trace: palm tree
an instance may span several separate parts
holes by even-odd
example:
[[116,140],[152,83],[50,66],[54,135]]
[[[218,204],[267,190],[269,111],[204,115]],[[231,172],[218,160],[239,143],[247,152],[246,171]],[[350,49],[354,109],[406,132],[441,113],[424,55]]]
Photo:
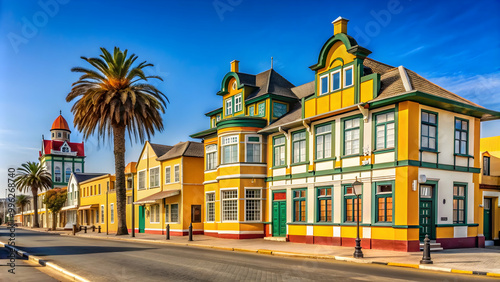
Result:
[[38,215],[38,192],[48,189],[52,188],[52,180],[50,175],[47,171],[43,166],[43,163],[38,163],[29,161],[23,164],[19,169],[18,167],[18,173],[14,180],[17,187],[21,192],[32,192],[35,215],[34,216],[34,223],[32,227],[39,228]]
[[90,69],[78,67],[72,68],[72,72],[84,73],[74,84],[65,101],[69,102],[79,97],[72,108],[75,127],[82,132],[84,139],[88,139],[92,134],[97,134],[98,140],[113,139],[114,147],[117,205],[117,235],[124,235],[128,234],[126,223],[126,214],[125,165],[125,137],[126,131],[131,142],[133,135],[135,141],[144,142],[145,138],[154,135],[155,130],[163,131],[163,122],[160,112],[164,114],[168,98],[154,86],[148,83],[148,79],[157,79],[163,81],[159,76],[145,76],[143,69],[154,65],[145,61],[136,65],[132,66],[138,57],[134,54],[127,57],[127,49],[123,52],[115,46],[113,55],[104,48],[100,48],[102,53],[99,58],[92,58],[80,57],[96,69]]
[[27,195],[21,194],[16,197],[16,205],[21,208],[21,212],[22,226],[24,226],[24,217],[23,215],[24,211],[24,207],[29,203],[29,199]]

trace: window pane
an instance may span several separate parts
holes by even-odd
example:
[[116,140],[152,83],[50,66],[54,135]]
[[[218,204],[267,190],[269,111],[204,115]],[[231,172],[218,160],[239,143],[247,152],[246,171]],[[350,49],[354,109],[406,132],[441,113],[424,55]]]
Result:
[[460,120],[456,120],[455,123],[455,128],[457,129],[461,129],[461,121]]
[[427,125],[422,125],[422,135],[425,136],[429,136],[429,126]]
[[321,94],[324,94],[328,92],[328,76],[326,76],[321,78]]
[[431,123],[435,124],[436,122],[436,115],[434,114],[429,114],[429,123]]
[[468,124],[466,121],[462,121],[462,130],[467,130]]
[[345,69],[344,75],[345,73],[345,87],[348,86],[352,85],[353,83],[353,79],[352,75],[353,73],[353,69],[351,68],[346,70]]
[[429,114],[425,112],[422,112],[422,121],[425,122],[429,122]]
[[332,90],[335,90],[340,89],[341,85],[340,87],[340,72],[335,72],[337,73],[333,73],[332,78]]
[[432,126],[429,126],[429,129],[428,136],[432,137],[436,137],[436,127]]

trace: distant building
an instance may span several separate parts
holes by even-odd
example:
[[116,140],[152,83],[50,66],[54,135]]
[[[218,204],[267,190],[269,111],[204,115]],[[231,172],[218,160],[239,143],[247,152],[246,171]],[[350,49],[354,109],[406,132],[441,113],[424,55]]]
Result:
[[60,114],[52,124],[51,131],[51,140],[45,140],[42,134],[42,147],[39,153],[39,159],[44,162],[45,167],[52,177],[53,183],[52,188],[57,187],[64,187],[68,184],[70,177],[73,172],[80,173],[84,172],[84,161],[85,157],[84,148],[84,143],[70,142],[70,136],[71,132],[65,119]]
[[480,144],[482,173],[480,175],[480,181],[479,190],[481,203],[478,216],[480,217],[479,223],[487,245],[500,245],[500,136],[496,136],[494,137],[482,138]]

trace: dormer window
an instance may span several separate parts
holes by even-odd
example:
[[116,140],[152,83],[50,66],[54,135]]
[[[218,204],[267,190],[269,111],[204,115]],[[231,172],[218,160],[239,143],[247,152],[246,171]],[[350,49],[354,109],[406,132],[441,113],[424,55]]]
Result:
[[242,94],[237,94],[236,96],[235,94],[234,103],[234,112],[240,112],[242,109]]
[[66,144],[64,144],[61,148],[61,152],[70,152],[70,149],[68,145]]
[[336,71],[332,72],[331,77],[332,92],[333,91],[335,91],[341,88],[341,78],[340,80],[341,73],[339,69],[338,71]]
[[353,85],[353,66],[350,66],[344,69],[344,87],[348,87]]
[[325,75],[320,77],[320,95],[323,95],[328,93],[328,75]]
[[226,100],[226,113],[225,115],[227,116],[232,115],[233,111],[232,110],[232,99],[230,98]]

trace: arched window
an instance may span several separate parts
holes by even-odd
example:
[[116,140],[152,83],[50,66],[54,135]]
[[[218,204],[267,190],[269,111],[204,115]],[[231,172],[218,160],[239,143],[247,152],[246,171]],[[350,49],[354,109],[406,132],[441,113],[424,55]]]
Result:
[[65,182],[68,182],[71,174],[71,170],[70,168],[66,168],[65,177]]
[[81,171],[79,170],[81,169],[77,168],[76,167],[75,172],[79,173]]
[[59,166],[56,166],[54,170],[55,182],[61,182],[61,170]]
[[66,145],[62,147],[61,150],[63,152],[69,152],[69,150],[68,145],[67,147]]
[[57,137],[61,137],[61,133],[59,132],[57,135]]

